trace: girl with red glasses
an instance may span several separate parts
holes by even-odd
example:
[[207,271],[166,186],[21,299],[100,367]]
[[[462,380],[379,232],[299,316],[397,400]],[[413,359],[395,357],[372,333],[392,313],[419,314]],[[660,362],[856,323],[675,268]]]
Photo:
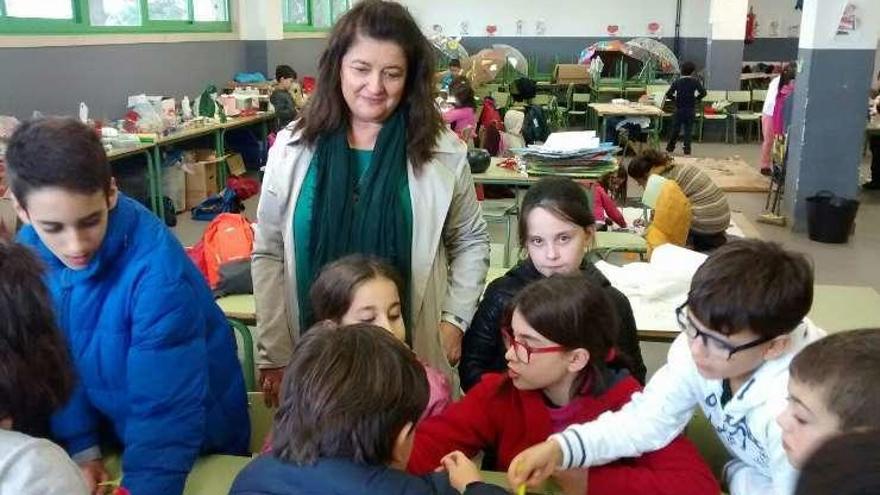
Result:
[[[424,420],[417,428],[408,470],[416,475],[434,471],[447,453],[458,450],[471,457],[482,451],[497,453],[497,464],[483,468],[506,470],[515,456],[524,449],[569,425],[594,419],[603,413],[621,408],[641,387],[630,373],[627,359],[615,350],[617,315],[605,291],[584,277],[555,275],[529,285],[514,298],[502,331],[506,348],[507,372],[488,373],[458,402],[452,404],[439,415]],[[715,495],[719,492],[718,484],[692,444],[680,436],[665,448],[634,459],[625,459],[599,467],[558,473],[557,480],[566,493],[586,494],[587,476],[590,495],[644,494]]]

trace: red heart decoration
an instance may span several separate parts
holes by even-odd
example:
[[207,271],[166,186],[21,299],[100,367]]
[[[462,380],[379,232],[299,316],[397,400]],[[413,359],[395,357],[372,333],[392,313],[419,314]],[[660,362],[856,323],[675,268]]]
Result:
[[486,28],[487,33],[492,34],[494,34],[497,30],[497,26],[495,25],[487,25]]
[[660,29],[660,24],[657,22],[652,22],[648,24],[648,28],[649,32],[655,33],[656,32]]
[[619,26],[617,25],[608,25],[607,28],[607,32],[611,34],[615,34],[619,30]]

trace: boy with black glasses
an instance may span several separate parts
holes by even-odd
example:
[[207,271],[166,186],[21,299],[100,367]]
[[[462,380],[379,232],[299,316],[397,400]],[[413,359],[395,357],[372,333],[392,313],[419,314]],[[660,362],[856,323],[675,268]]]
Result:
[[786,407],[789,362],[803,347],[825,334],[805,319],[813,298],[813,270],[806,258],[776,244],[755,240],[731,242],[715,251],[695,273],[686,303],[676,311],[682,331],[671,346],[667,364],[654,375],[641,395],[637,394],[620,411],[603,415],[593,422],[573,426],[524,452],[512,461],[509,477],[514,486],[527,481],[531,486],[557,470],[601,465],[623,457],[633,457],[662,448],[681,433],[699,406],[734,459],[724,469],[730,495],[792,494],[798,473],[787,459],[776,418]]

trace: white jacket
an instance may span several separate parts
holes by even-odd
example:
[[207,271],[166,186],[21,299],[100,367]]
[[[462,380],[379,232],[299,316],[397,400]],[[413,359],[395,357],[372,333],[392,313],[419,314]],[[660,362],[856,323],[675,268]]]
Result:
[[620,458],[633,457],[662,448],[682,432],[692,417],[696,406],[700,407],[733,458],[725,471],[731,495],[790,495],[794,490],[797,472],[788,461],[782,445],[782,432],[775,419],[786,406],[789,363],[794,355],[811,342],[824,336],[824,332],[806,320],[792,332],[789,350],[781,357],[765,362],[737,392],[725,407],[721,407],[722,380],[707,380],[700,375],[691,356],[688,339],[684,334],[677,336],[670,349],[667,363],[651,379],[642,393],[634,394],[631,401],[618,411],[605,413],[592,422],[573,426],[550,437],[558,442],[563,452],[563,468],[585,467],[604,464]]
[[78,466],[70,459],[62,448],[47,440],[36,438],[17,432],[0,429],[0,495],[85,495],[89,492]]
[[[470,323],[484,286],[489,263],[489,238],[476,196],[464,145],[450,130],[440,136],[434,150],[434,156],[418,170],[408,163],[408,177],[413,216],[410,293],[413,349],[427,363],[444,372],[452,381],[453,390],[457,389],[457,375],[449,365],[441,346],[438,329],[441,318],[465,330]],[[291,124],[280,132],[269,154],[257,212],[252,268],[257,318],[256,340],[258,352],[257,363],[260,368],[284,367],[288,364],[294,342],[300,335],[293,233],[293,218],[296,202],[314,151],[299,140],[299,132],[293,133]]]

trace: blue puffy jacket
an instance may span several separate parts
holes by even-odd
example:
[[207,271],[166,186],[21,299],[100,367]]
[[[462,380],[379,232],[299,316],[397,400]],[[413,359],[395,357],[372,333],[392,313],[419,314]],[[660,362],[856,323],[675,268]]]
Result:
[[71,455],[84,454],[110,439],[98,437],[109,427],[124,447],[122,462],[124,484],[135,495],[174,495],[182,493],[186,478],[198,454],[213,453],[246,454],[250,432],[244,383],[231,330],[203,278],[187,256],[177,239],[152,213],[121,193],[116,207],[110,212],[107,232],[101,248],[84,270],[68,270],[44,245],[30,225],[18,234],[21,243],[32,246],[48,266],[46,280],[52,295],[59,323],[68,341],[79,380],[70,402],[52,418],[52,433]]

